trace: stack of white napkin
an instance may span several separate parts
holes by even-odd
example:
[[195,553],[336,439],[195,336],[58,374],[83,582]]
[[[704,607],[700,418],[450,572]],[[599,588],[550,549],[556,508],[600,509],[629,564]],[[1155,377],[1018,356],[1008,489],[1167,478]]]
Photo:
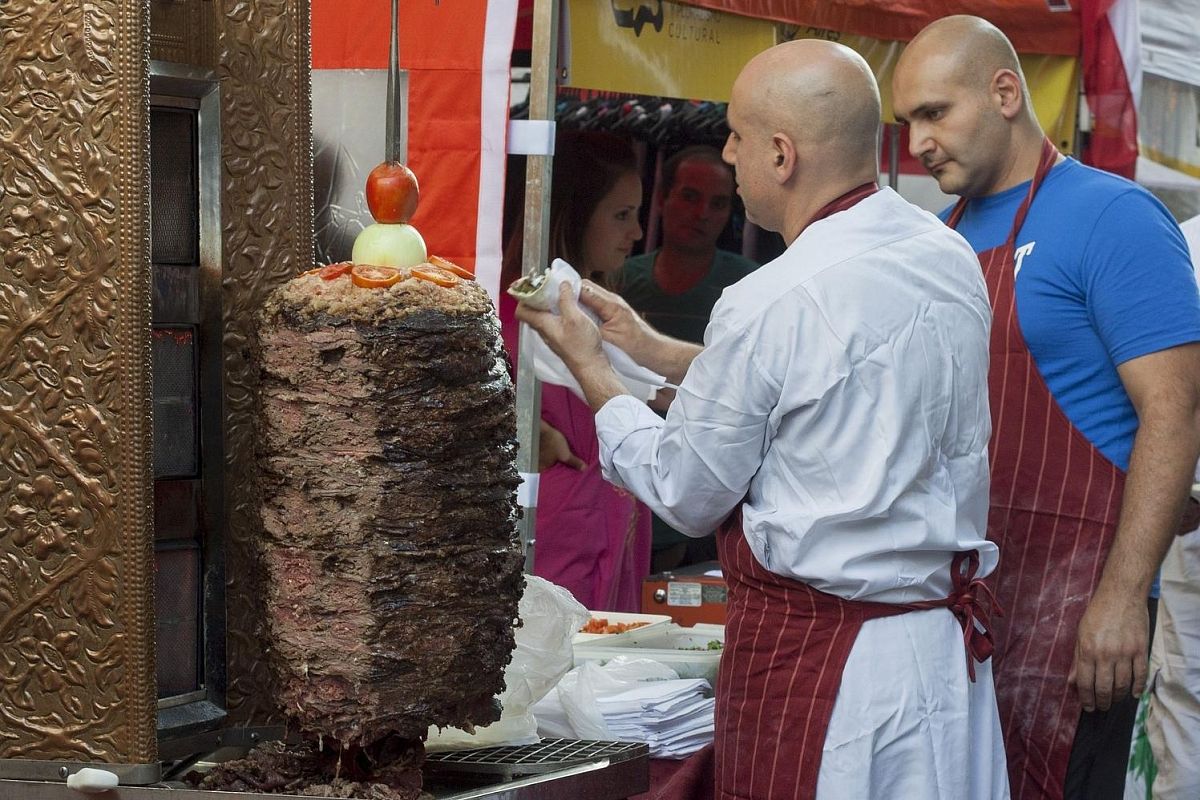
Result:
[[653,660],[620,656],[602,666],[594,662],[587,662],[569,671],[554,689],[532,708],[538,723],[538,733],[543,737],[611,740],[643,742],[649,745],[652,758],[683,759],[713,741],[715,703],[709,683],[703,679],[680,679],[672,669]]
[[648,683],[621,693],[597,698],[599,709],[606,723],[618,740],[644,742],[649,745],[651,757],[682,759],[699,750],[713,740],[715,704],[708,681],[701,679],[682,679]]

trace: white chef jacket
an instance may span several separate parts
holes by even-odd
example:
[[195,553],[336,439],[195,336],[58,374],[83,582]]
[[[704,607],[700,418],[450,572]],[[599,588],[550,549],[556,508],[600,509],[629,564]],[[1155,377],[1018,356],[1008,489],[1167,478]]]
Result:
[[995,569],[998,548],[985,539],[989,495],[987,448],[990,430],[987,384],[990,307],[978,260],[966,241],[934,217],[885,188],[850,208],[809,225],[782,255],[727,289],[713,311],[702,353],[692,362],[664,421],[630,395],[611,399],[595,417],[605,478],[629,490],[679,530],[697,536],[712,532],[743,499],[743,526],[750,548],[765,568],[845,598],[898,603],[946,597],[950,589],[949,565],[955,551],[979,550],[982,576]]

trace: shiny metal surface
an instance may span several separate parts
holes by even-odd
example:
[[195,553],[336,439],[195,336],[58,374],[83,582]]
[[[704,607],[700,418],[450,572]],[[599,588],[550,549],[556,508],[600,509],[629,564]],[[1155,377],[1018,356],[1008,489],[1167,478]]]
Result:
[[[147,764],[109,764],[50,760],[40,761],[20,759],[0,759],[0,798],[24,796],[15,794],[5,794],[5,785],[14,781],[47,781],[62,782],[70,775],[84,768],[94,768],[108,771],[116,774],[122,783],[137,784],[152,784],[160,779],[161,769],[159,763]],[[65,785],[60,788],[67,793],[60,796],[79,797],[78,793],[66,789]]]
[[[540,775],[509,781],[465,786],[461,783],[440,782],[427,784],[425,789],[439,800],[616,800],[647,791],[649,787],[648,758],[644,749],[640,755],[622,760],[602,759]],[[275,800],[304,800],[295,795],[229,792],[162,787],[122,787],[103,795],[104,800],[237,800],[242,797]],[[0,780],[0,800],[78,800],[81,795],[67,788],[64,784],[18,780]]]
[[262,742],[282,740],[288,735],[285,726],[266,726],[264,727],[232,727],[195,733],[189,736],[176,737],[160,742],[160,756],[165,760],[189,758],[201,754],[210,754],[222,748],[240,748],[249,749]]
[[358,234],[373,221],[366,204],[363,189],[368,174],[384,156],[379,132],[386,127],[387,70],[314,70],[312,74],[316,263],[333,263],[350,259],[353,243]]
[[222,207],[230,212],[222,218],[222,346],[223,368],[224,510],[221,526],[225,551],[226,663],[226,704],[232,723],[263,725],[284,719],[273,698],[273,682],[257,629],[266,612],[255,542],[262,535],[256,490],[254,454],[257,431],[258,364],[251,356],[255,346],[257,316],[271,290],[313,265],[313,185],[311,88],[310,5],[308,0],[257,0],[250,2],[200,4],[213,7],[219,26],[214,63],[220,82]]
[[437,800],[552,800],[617,800],[647,791],[649,787],[648,756],[621,761],[604,760],[568,768],[545,774],[475,788],[443,791],[440,787],[426,787]]
[[626,742],[565,739],[545,739],[532,745],[502,746],[427,754],[423,769],[427,775],[451,774],[488,775],[509,779],[558,771],[567,768],[600,761],[619,762],[645,756],[647,752],[646,744]]
[[390,50],[388,76],[387,109],[385,132],[385,159],[390,162],[405,162],[407,157],[407,73],[399,68],[399,10],[399,0],[392,0],[391,7]]
[[152,558],[149,150],[149,4],[141,0],[47,3],[40,0],[7,0],[0,5],[4,68],[0,70],[0,239],[0,587],[0,637],[4,642],[4,667],[0,674],[1,757],[134,764],[156,764],[154,628],[154,563]]

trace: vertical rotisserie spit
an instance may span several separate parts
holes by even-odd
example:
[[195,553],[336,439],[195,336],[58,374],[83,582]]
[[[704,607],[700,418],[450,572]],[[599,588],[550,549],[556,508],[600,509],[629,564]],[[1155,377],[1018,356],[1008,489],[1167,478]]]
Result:
[[264,569],[268,616],[262,623],[280,706],[317,752],[356,753],[358,770],[369,772],[387,751],[419,767],[420,740],[431,724],[470,728],[499,718],[493,698],[503,687],[503,670],[511,655],[523,562],[515,532],[515,406],[496,316],[485,290],[456,273],[453,264],[437,262],[404,269],[333,265],[297,277],[274,292],[263,309],[258,347],[261,370],[258,457],[263,530],[259,553]]

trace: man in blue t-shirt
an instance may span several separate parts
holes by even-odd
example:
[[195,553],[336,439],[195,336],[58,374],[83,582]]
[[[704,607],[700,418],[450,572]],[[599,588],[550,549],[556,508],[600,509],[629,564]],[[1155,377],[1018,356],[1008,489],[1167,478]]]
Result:
[[[1039,127],[1014,50],[1001,32],[980,18],[959,16],[938,20],[916,36],[897,65],[893,85],[895,116],[909,128],[910,149],[946,191],[964,199],[943,214],[980,254],[994,305],[991,388],[993,485],[989,533],[1002,547],[996,583],[1011,613],[997,642],[996,680],[1009,758],[1013,797],[1121,797],[1136,695],[1144,686],[1149,629],[1146,600],[1159,565],[1179,526],[1200,448],[1200,300],[1183,238],[1167,211],[1140,186],[1058,155]],[[1076,554],[1095,549],[1095,569],[1079,570]],[[1081,715],[1067,702],[1068,684],[1077,692]],[[1111,503],[1097,501],[1108,486]]]

